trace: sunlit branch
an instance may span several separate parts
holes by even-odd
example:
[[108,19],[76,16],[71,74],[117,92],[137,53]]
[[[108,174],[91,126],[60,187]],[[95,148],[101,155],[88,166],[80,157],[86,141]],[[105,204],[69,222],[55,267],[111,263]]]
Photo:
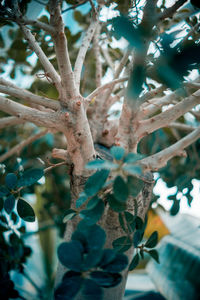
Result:
[[101,27],[100,24],[98,24],[95,32],[93,40],[94,40],[94,46],[93,46],[95,58],[96,66],[96,74],[95,72],[96,80],[96,87],[97,87],[101,86],[102,74],[102,66],[100,50],[99,39]]
[[92,92],[86,99],[86,100],[88,103],[95,97],[105,90],[119,83],[127,81],[130,78],[126,77],[121,77],[123,78],[116,79],[99,87]]
[[97,18],[96,20],[92,21],[88,28],[88,29],[84,37],[81,45],[75,62],[74,69],[75,79],[78,90],[80,87],[80,82],[82,69],[86,54],[90,45],[92,39],[95,31],[99,22]]
[[193,143],[200,138],[200,127],[199,127],[183,138],[178,141],[174,144],[167,148],[159,152],[140,161],[141,165],[146,169],[154,171],[156,171],[165,166],[169,160],[175,156],[185,156],[186,153],[185,153],[184,149]]
[[24,89],[21,89],[3,85],[0,85],[0,92],[17,98],[20,99],[24,100],[28,102],[33,103],[44,106],[45,107],[50,108],[54,110],[58,110],[60,106],[59,107],[59,103],[53,100],[40,96],[34,94]]
[[35,52],[43,67],[46,73],[46,76],[51,78],[52,82],[56,87],[58,91],[61,89],[60,77],[51,63],[45,54],[42,49],[36,41],[34,36],[28,28],[20,23],[19,24],[19,25],[31,49]]
[[40,126],[44,126],[48,128],[52,128],[57,129],[57,122],[55,113],[51,113],[40,111],[36,109],[28,107],[24,105],[17,103],[16,102],[4,97],[0,96],[0,110],[1,110],[11,115],[15,116],[21,120],[32,122]]
[[146,120],[140,121],[140,123],[138,131],[139,136],[142,136],[151,133],[160,128],[166,127],[166,126],[180,117],[189,111],[198,104],[200,104],[200,90],[194,93],[194,94],[187,98],[186,98],[172,107],[161,113]]
[[101,50],[106,61],[108,65],[114,73],[115,67],[111,57],[110,56],[110,55],[107,49],[105,48],[101,48]]
[[67,39],[65,33],[65,29],[61,13],[59,1],[54,1],[50,0],[50,24],[54,27],[55,33],[52,37],[54,42],[55,49],[58,65],[62,83],[62,90],[61,97],[62,101],[66,102],[70,99],[78,96],[79,94],[75,86],[74,73],[73,73],[70,59],[68,49],[67,43]]
[[40,138],[48,133],[48,129],[41,131],[40,132],[29,137],[25,140],[24,140],[9,150],[4,154],[0,156],[0,163],[4,161],[10,157],[14,155],[20,155],[20,153],[24,148]]

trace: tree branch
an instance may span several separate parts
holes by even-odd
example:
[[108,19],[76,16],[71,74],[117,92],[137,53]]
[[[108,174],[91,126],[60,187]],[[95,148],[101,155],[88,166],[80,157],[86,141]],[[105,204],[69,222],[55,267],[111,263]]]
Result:
[[48,133],[48,129],[44,129],[46,130],[40,131],[40,132],[29,137],[25,140],[21,142],[12,148],[4,154],[0,156],[0,163],[4,161],[13,155],[19,155],[22,150],[28,145],[32,143],[36,140],[40,138]]
[[53,83],[56,87],[59,92],[61,88],[61,86],[60,77],[56,71],[39,45],[36,41],[34,36],[29,29],[25,26],[23,24],[19,23],[19,27],[20,27],[31,49],[35,52],[39,59],[46,73],[46,76],[50,77]]
[[43,112],[33,108],[31,108],[15,102],[7,98],[0,96],[0,110],[12,115],[15,116],[21,120],[32,122],[40,126],[44,126],[48,128],[58,129],[59,124],[58,123],[57,115],[55,113]]
[[88,28],[88,29],[84,37],[75,62],[74,69],[75,80],[77,88],[80,89],[80,85],[81,75],[83,65],[87,51],[89,47],[95,31],[99,22],[97,18],[96,20],[92,21]]
[[20,119],[16,117],[10,116],[12,117],[8,117],[0,118],[0,129],[10,126],[16,125],[24,123],[24,120]]
[[79,93],[75,86],[74,73],[73,73],[71,64],[68,50],[67,41],[64,29],[64,25],[61,13],[59,1],[55,1],[51,0],[50,3],[50,24],[54,27],[55,33],[55,34],[51,36],[53,37],[56,55],[60,74],[61,76],[62,86],[61,101],[65,102],[65,103],[69,100],[75,97],[79,96]]
[[101,86],[102,74],[102,67],[100,51],[99,39],[101,27],[100,24],[98,24],[95,32],[93,40],[94,40],[94,44],[93,49],[94,47],[94,52],[96,64],[96,74],[95,72],[96,78],[96,87],[97,87]]
[[38,28],[43,30],[52,35],[53,33],[54,35],[55,31],[53,27],[53,26],[50,25],[43,22],[37,20],[33,20],[23,17],[24,18],[20,18],[20,20],[23,24],[28,25],[30,25]]
[[140,122],[137,134],[140,138],[147,134],[151,133],[160,128],[166,127],[166,126],[180,117],[189,111],[195,106],[200,103],[200,90],[199,90],[189,97],[184,99],[184,100],[165,111],[149,119],[141,121]]
[[192,126],[182,123],[177,122],[173,122],[169,124],[169,128],[170,127],[180,130],[187,131],[193,131],[197,128],[193,126]]
[[180,7],[186,2],[188,1],[186,0],[179,0],[175,2],[175,4],[170,7],[166,9],[159,15],[158,20],[161,21],[165,19],[165,18],[169,18],[173,17],[173,16]]
[[167,148],[159,152],[140,161],[140,163],[144,168],[149,170],[156,171],[165,166],[169,160],[175,156],[185,155],[184,149],[193,143],[200,138],[200,127],[199,127],[174,144]]
[[115,85],[119,83],[127,81],[130,78],[128,77],[123,77],[118,79],[112,80],[112,81],[101,86],[94,90],[91,94],[87,96],[86,101],[89,103],[92,99],[98,95],[103,91],[106,89],[107,89],[114,86]]
[[58,110],[60,106],[58,102],[41,96],[36,95],[24,89],[21,89],[3,85],[0,85],[0,92],[17,98],[20,99],[22,99],[31,103],[33,103],[41,105],[45,107],[50,108],[54,110]]

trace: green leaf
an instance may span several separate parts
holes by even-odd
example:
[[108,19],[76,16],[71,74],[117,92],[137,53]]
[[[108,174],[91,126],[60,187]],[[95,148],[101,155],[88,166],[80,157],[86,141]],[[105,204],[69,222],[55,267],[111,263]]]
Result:
[[18,201],[17,206],[17,210],[18,214],[24,221],[29,222],[34,222],[35,220],[35,214],[33,209],[27,202],[20,198]]
[[140,31],[136,28],[134,28],[133,24],[127,17],[123,16],[120,16],[113,19],[114,30],[118,37],[124,37],[130,44],[130,46],[134,47],[139,51],[143,51],[144,48],[143,43],[142,37]]
[[157,250],[153,249],[154,250],[149,250],[148,253],[157,263],[160,263],[159,259],[159,255]]
[[83,253],[83,249],[82,245],[79,241],[75,240],[70,241],[72,242],[64,242],[59,245],[57,253],[60,261],[63,265],[73,271],[80,272],[81,270],[82,259]]
[[125,153],[125,151],[122,147],[114,146],[113,146],[110,151],[112,156],[113,156],[114,159],[118,160],[118,161],[122,159]]
[[86,221],[88,225],[92,225],[98,222],[100,219],[104,211],[104,203],[100,198],[95,207],[91,209],[87,209],[80,211],[79,216],[85,220],[83,221]]
[[117,285],[121,282],[122,278],[122,276],[121,275],[117,273],[115,274],[111,274],[107,272],[99,271],[94,271],[90,273],[90,275],[91,279],[96,282],[99,286],[106,288],[111,287],[113,287]]
[[124,161],[123,159],[124,163],[130,164],[128,163],[134,163],[139,160],[145,157],[144,156],[144,155],[141,154],[129,153],[124,157]]
[[102,300],[103,296],[103,292],[102,288],[98,285],[94,281],[89,279],[85,279],[84,281],[83,290],[82,288],[83,299],[92,300]]
[[78,223],[78,230],[72,235],[72,239],[79,239],[84,246],[86,243],[87,251],[97,250],[103,248],[104,244],[105,244],[106,236],[105,232],[100,226],[95,224],[91,226],[85,223],[83,227],[84,220]]
[[141,93],[143,89],[143,84],[145,81],[146,73],[145,69],[144,64],[138,64],[136,63],[134,67],[129,80],[128,89],[128,95],[130,99],[137,99]]
[[128,264],[128,260],[127,256],[123,254],[119,254],[117,253],[114,260],[112,260],[112,262],[104,266],[101,267],[106,271],[110,272],[111,273],[117,273],[122,271],[126,268]]
[[139,230],[143,230],[144,228],[144,224],[143,220],[139,217],[137,215],[136,220],[136,229]]
[[4,206],[4,202],[2,198],[0,198],[0,212],[2,210]]
[[84,279],[85,278],[81,277],[81,273],[71,271],[67,271],[63,277],[62,281],[56,289],[54,294],[55,298],[55,300],[70,300],[74,298],[77,294],[79,290],[80,290],[83,283]]
[[107,170],[101,170],[99,171],[98,171],[90,177],[88,179],[85,185],[85,190],[84,188],[85,193],[89,196],[93,196],[94,195],[98,192],[99,192],[101,188],[102,188],[107,179],[109,175],[109,171]]
[[129,165],[125,165],[122,167],[124,171],[130,174],[135,176],[142,175],[142,167],[137,165],[127,164]]
[[133,241],[134,247],[137,247],[140,243],[142,240],[144,232],[140,230],[136,230],[135,234],[134,232]]
[[76,211],[72,209],[68,209],[65,214],[63,219],[63,223],[65,223],[72,219],[75,215],[76,217],[77,212]]
[[6,186],[10,189],[15,189],[17,185],[17,176],[13,173],[8,173],[6,176],[5,180]]
[[84,257],[82,265],[82,270],[86,271],[92,268],[98,267],[97,266],[100,262],[102,256],[103,250],[101,249],[96,249],[98,250],[93,250],[88,252],[88,253],[84,255]]
[[139,254],[137,253],[133,258],[131,262],[129,267],[129,271],[131,271],[136,268],[139,263]]
[[103,252],[99,266],[102,267],[100,266],[104,266],[108,264],[112,261],[113,261],[116,255],[116,251],[112,249],[103,249]]
[[142,190],[144,183],[143,181],[137,178],[132,176],[128,176],[127,179],[127,185],[129,189],[129,194],[130,194],[134,197],[136,197],[141,190]]
[[158,241],[158,232],[156,231],[154,231],[149,238],[145,244],[145,247],[149,248],[153,248],[157,245]]
[[15,204],[15,197],[11,194],[5,199],[4,204],[4,208],[7,213],[10,214],[14,208]]
[[85,193],[81,193],[79,196],[79,197],[76,201],[76,207],[79,208],[80,207],[87,201],[88,197]]
[[125,210],[126,210],[127,206],[126,207],[126,203],[124,203],[117,201],[117,199],[113,196],[115,195],[109,194],[107,196],[107,200],[109,204],[112,209],[113,210],[117,212],[121,212]]
[[6,231],[10,230],[10,229],[0,224],[0,231],[2,235],[2,232],[6,232]]
[[30,186],[35,183],[44,175],[44,171],[41,169],[29,169],[31,170],[26,170],[20,178],[19,177],[18,183],[18,187],[26,186]]
[[5,186],[1,186],[0,189],[0,198],[4,198],[3,197],[8,195],[10,192]]
[[99,199],[98,196],[95,195],[95,196],[91,198],[92,199],[88,202],[87,207],[87,209],[92,209],[97,205],[99,201],[101,201],[100,197]]
[[124,236],[122,237],[121,237],[117,239],[114,240],[112,244],[114,249],[118,251],[119,252],[124,252],[128,250],[132,245],[132,242],[128,236]]
[[175,200],[173,203],[173,204],[170,210],[170,214],[173,216],[174,216],[179,212],[180,206],[180,201],[179,200]]
[[129,194],[128,187],[126,183],[122,177],[121,176],[117,176],[115,179],[113,186],[114,195],[116,199],[120,202],[126,202],[127,199]]
[[118,168],[118,164],[116,164],[110,161],[108,161],[97,159],[98,160],[94,160],[87,163],[86,168],[90,170],[94,170],[99,169],[99,170],[106,169],[111,170],[116,169]]

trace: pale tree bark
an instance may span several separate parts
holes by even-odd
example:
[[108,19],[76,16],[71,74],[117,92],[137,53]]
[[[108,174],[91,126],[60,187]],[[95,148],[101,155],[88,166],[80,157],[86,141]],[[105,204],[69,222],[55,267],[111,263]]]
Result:
[[[166,165],[169,160],[175,156],[186,155],[185,149],[200,137],[200,129],[180,123],[176,120],[200,104],[199,82],[191,82],[189,86],[197,90],[186,97],[180,97],[175,91],[169,95],[163,95],[166,87],[162,86],[148,92],[138,99],[129,99],[126,90],[126,83],[130,77],[124,75],[123,71],[132,59],[134,69],[134,62],[139,59],[144,64],[150,41],[148,36],[144,42],[144,52],[138,54],[128,50],[123,55],[116,69],[106,49],[100,50],[101,24],[99,20],[99,12],[104,2],[98,1],[99,5],[97,9],[92,6],[93,13],[89,27],[84,36],[73,68],[71,64],[68,48],[68,44],[61,12],[60,1],[49,0],[50,14],[50,24],[45,24],[39,21],[28,20],[20,15],[16,15],[16,20],[29,46],[35,53],[44,69],[45,75],[57,89],[59,96],[58,102],[46,97],[42,97],[20,88],[0,78],[0,92],[6,96],[0,96],[0,110],[10,115],[0,119],[0,128],[21,124],[25,122],[31,122],[40,127],[46,128],[22,142],[0,157],[0,163],[15,153],[19,153],[24,147],[49,132],[62,132],[66,139],[66,149],[53,149],[52,157],[61,159],[70,167],[72,200],[71,207],[75,208],[77,198],[84,187],[85,182],[92,173],[84,168],[88,162],[96,158],[97,153],[94,147],[94,143],[100,143],[109,148],[114,145],[122,146],[128,152],[137,153],[138,144],[144,136],[150,134],[163,127],[175,128],[187,132],[186,136],[167,148],[153,155],[139,161],[144,171],[144,187],[137,197],[138,214],[143,220],[148,210],[151,200],[152,191],[154,183],[151,171],[156,171]],[[93,45],[96,62],[96,88],[85,98],[80,92],[81,74],[87,51]],[[112,247],[112,242],[123,234],[118,219],[118,214],[106,206],[104,215],[100,223],[106,232],[107,238],[106,247]],[[47,32],[52,36],[56,55],[58,70],[52,65],[27,25],[35,26]],[[153,12],[156,6],[156,1],[146,1],[142,22],[142,26],[147,26],[149,32],[158,20]],[[128,271],[126,269],[123,274],[123,281],[117,287],[104,290],[104,300],[114,299],[119,300],[123,298]],[[122,98],[124,99],[120,120],[108,120],[108,112],[111,106]],[[102,62],[101,51],[106,62],[113,73],[113,80],[102,85]],[[76,228],[78,220],[69,221],[64,239],[68,241]],[[56,284],[59,283],[66,269],[60,265],[57,273]],[[127,204],[129,212],[134,214],[135,210],[133,199],[129,199]],[[160,20],[174,13],[174,5],[173,8],[159,16]],[[130,261],[133,254],[133,247],[127,254]],[[17,98],[18,102],[7,97],[7,96]],[[170,104],[166,111],[162,108]],[[81,294],[75,300],[81,300]],[[45,171],[50,171],[53,166]]]

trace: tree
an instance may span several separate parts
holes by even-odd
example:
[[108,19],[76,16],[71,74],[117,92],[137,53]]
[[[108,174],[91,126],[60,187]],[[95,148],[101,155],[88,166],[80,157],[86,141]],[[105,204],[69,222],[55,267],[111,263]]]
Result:
[[[30,137],[25,135],[25,140],[21,141],[12,148],[1,150],[0,162],[3,162],[49,132],[55,135],[57,144],[63,145],[63,149],[53,148],[51,158],[63,160],[42,170],[37,168],[23,172],[12,171],[5,176],[5,185],[1,189],[1,210],[5,210],[9,216],[12,212],[16,198],[18,215],[27,222],[35,219],[33,209],[19,195],[25,187],[29,187],[50,171],[54,172],[54,168],[63,165],[67,166],[63,172],[69,173],[71,201],[70,208],[66,202],[58,205],[60,210],[65,209],[64,220],[67,224],[63,242],[58,249],[58,256],[61,263],[57,273],[55,299],[94,299],[122,299],[126,281],[128,268],[134,268],[145,251],[158,261],[157,251],[148,249],[154,248],[157,242],[157,232],[153,233],[146,243],[141,243],[146,222],[145,216],[153,201],[152,192],[155,183],[152,174],[159,171],[169,186],[177,185],[177,192],[173,197],[172,215],[177,213],[179,208],[177,193],[187,188],[188,204],[193,200],[190,194],[192,177],[199,178],[199,166],[195,163],[198,158],[200,130],[198,125],[199,121],[200,88],[199,77],[190,80],[189,71],[199,68],[199,24],[196,16],[190,16],[184,21],[187,29],[173,27],[177,10],[183,6],[186,1],[179,1],[167,7],[164,0],[161,5],[155,1],[100,1],[49,1],[44,5],[41,17],[37,20],[26,18],[26,11],[30,1],[16,1],[0,1],[0,14],[2,25],[10,26],[16,23],[19,29],[9,27],[8,31],[11,43],[2,55],[2,67],[4,71],[9,58],[11,62],[10,78],[16,78],[20,73],[36,75],[37,79],[33,81],[30,88],[24,89],[7,80],[0,78],[0,107],[1,112],[0,127],[12,132],[12,127],[30,122],[42,129]],[[73,18],[82,27],[80,32],[73,34],[65,22],[65,12],[73,10]],[[101,13],[114,4],[112,9],[118,16],[102,21]],[[113,113],[112,108],[115,103],[122,103],[123,99],[121,115],[111,118]],[[113,42],[122,37],[127,41],[126,49],[119,48]],[[88,14],[83,14],[77,8],[89,5]],[[35,64],[30,64],[29,59],[34,53],[37,58]],[[196,120],[191,124],[187,117],[188,113]],[[112,79],[108,82],[103,83],[111,72]],[[13,232],[14,243],[21,243]],[[5,231],[9,228],[3,223],[1,231]],[[29,135],[32,124],[26,126]],[[24,153],[26,157],[30,159],[29,153]],[[11,285],[8,273],[6,279]],[[135,255],[134,248],[140,249]],[[1,44],[5,40],[1,34]],[[45,155],[38,150],[39,156]],[[2,236],[2,243],[6,243]]]

